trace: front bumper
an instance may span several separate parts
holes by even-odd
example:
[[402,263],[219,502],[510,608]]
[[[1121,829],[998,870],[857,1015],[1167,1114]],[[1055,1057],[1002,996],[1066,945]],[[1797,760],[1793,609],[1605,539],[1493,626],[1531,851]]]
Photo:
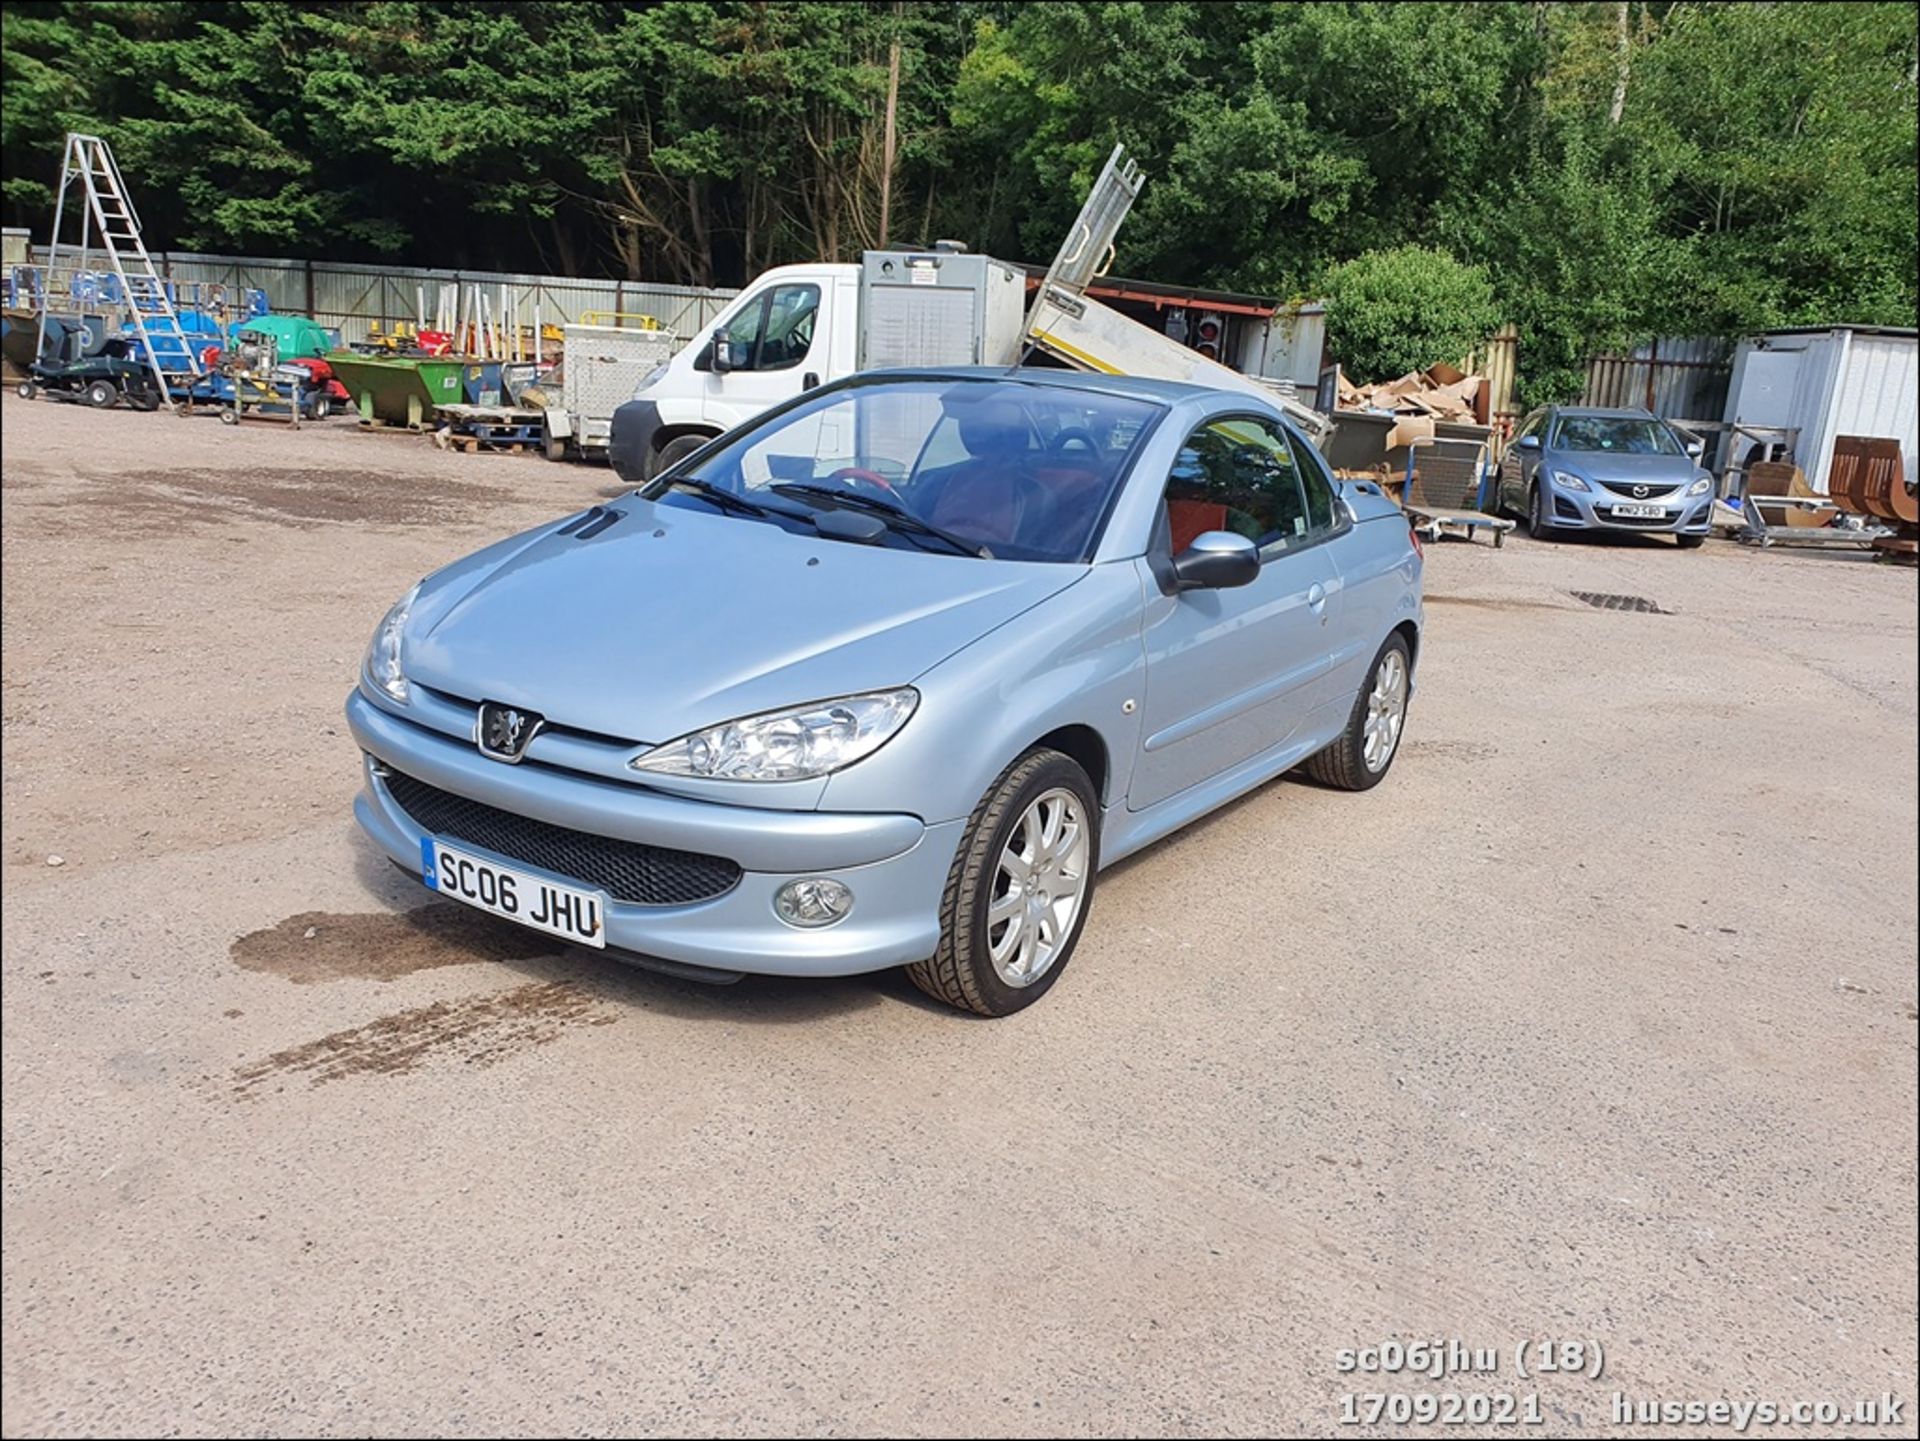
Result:
[[[1663,498],[1640,500],[1599,487],[1584,493],[1552,486],[1546,488],[1548,504],[1544,507],[1549,524],[1557,528],[1664,534],[1705,534],[1709,533],[1714,495],[1686,496],[1684,490]],[[1623,505],[1658,505],[1667,513],[1660,519],[1615,517],[1613,508]]]
[[[695,801],[536,764],[508,765],[482,757],[477,748],[409,723],[374,705],[356,690],[345,707],[350,728],[365,756],[364,786],[353,807],[359,824],[390,858],[417,876],[424,832],[382,783],[381,764],[454,794],[589,834],[726,857],[743,868],[739,882],[719,896],[685,905],[651,906],[609,900],[605,910],[609,948],[721,971],[803,976],[846,975],[888,968],[930,957],[938,945],[940,901],[964,820],[926,826],[916,816],[777,811]],[[824,929],[801,930],[780,922],[773,909],[774,895],[788,880],[829,876],[850,886],[856,901],[847,919]],[[582,881],[450,836],[447,843],[519,870],[578,887]]]
[[611,418],[607,447],[609,462],[624,484],[639,486],[650,480],[649,463],[662,423],[658,407],[652,400],[635,399],[616,407]]

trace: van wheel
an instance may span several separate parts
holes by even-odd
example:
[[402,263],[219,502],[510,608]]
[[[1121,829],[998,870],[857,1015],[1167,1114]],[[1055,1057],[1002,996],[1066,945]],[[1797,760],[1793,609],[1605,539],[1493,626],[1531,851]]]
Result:
[[940,943],[934,957],[905,968],[922,991],[958,1008],[994,1018],[1010,1015],[1034,1003],[1052,987],[1072,955],[1092,903],[1098,864],[1099,801],[1083,768],[1061,752],[1040,747],[1024,754],[1000,776],[971,816],[950,872],[942,902]]
[[1355,700],[1340,739],[1305,762],[1307,774],[1323,784],[1351,791],[1368,790],[1384,778],[1398,750],[1411,688],[1411,661],[1406,639],[1396,631],[1381,647]]
[[656,453],[649,478],[656,477],[706,445],[711,438],[704,435],[685,435],[672,440]]
[[85,396],[87,403],[97,408],[108,408],[114,405],[120,397],[120,392],[112,382],[97,379],[86,387]]

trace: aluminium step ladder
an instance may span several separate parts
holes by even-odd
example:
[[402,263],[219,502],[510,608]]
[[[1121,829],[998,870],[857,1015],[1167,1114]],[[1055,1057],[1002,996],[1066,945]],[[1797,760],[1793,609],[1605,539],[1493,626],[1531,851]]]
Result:
[[171,401],[175,391],[190,388],[203,374],[193,338],[183,328],[168,284],[156,269],[142,239],[140,222],[129,192],[107,142],[96,135],[68,133],[41,302],[36,352],[44,345],[48,307],[53,303],[54,279],[59,263],[67,193],[73,186],[82,190],[80,228],[78,251],[78,274],[88,271],[95,236],[119,287],[119,292],[160,390]]

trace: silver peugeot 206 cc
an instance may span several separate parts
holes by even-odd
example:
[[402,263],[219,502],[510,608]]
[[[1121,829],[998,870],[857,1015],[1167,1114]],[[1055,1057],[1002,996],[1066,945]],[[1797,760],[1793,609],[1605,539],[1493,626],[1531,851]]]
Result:
[[1398,749],[1421,649],[1423,557],[1402,513],[1370,485],[1340,481],[1277,410],[1249,394],[1058,370],[957,370],[868,373],[806,394],[715,440],[638,491],[492,545],[425,578],[377,627],[346,714],[365,759],[357,819],[384,852],[441,894],[572,943],[715,981],[756,973],[826,977],[904,965],[920,988],[959,1007],[997,1017],[1026,1007],[1058,982],[1088,921],[1099,870],[1299,764],[1322,783],[1360,792],[1384,778]]

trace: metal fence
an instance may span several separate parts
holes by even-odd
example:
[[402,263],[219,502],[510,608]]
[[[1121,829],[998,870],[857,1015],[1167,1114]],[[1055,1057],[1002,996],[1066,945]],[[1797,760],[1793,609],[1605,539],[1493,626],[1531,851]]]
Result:
[[1603,354],[1590,360],[1581,404],[1610,407],[1643,407],[1664,418],[1720,421],[1725,411],[1732,370],[1732,344],[1722,338],[1659,338],[1626,354]]
[[340,331],[343,342],[363,341],[375,326],[387,331],[397,322],[433,321],[440,309],[442,293],[456,287],[469,300],[482,293],[501,325],[563,324],[588,314],[654,317],[659,326],[685,338],[719,314],[736,290],[483,271],[334,263],[330,262],[166,252],[153,257],[164,276],[181,283],[221,284],[231,295],[249,287],[264,291],[274,312],[306,315]]

